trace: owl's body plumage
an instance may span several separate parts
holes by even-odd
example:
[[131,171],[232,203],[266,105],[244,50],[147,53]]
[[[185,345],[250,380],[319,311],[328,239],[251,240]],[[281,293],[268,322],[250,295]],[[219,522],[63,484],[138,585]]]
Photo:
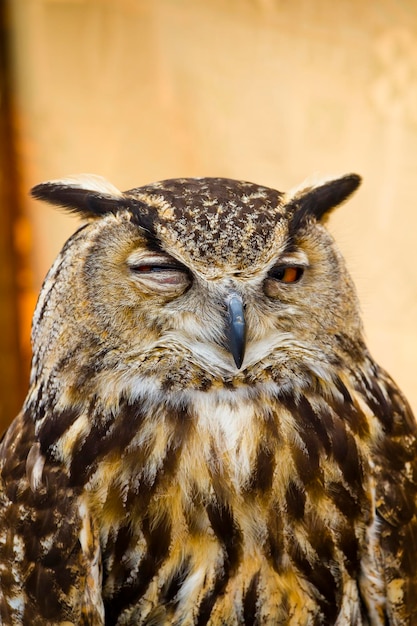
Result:
[[224,179],[182,179],[165,181],[123,193],[97,180],[51,182],[35,187],[35,195],[79,212],[88,220],[66,244],[47,277],[35,313],[33,329],[34,354],[30,390],[21,414],[7,431],[0,448],[0,624],[63,625],[301,625],[400,625],[417,623],[417,464],[416,423],[403,397],[388,375],[375,364],[364,345],[355,291],[341,257],[322,222],[332,207],[344,200],[360,182],[352,175],[286,194],[252,184]]

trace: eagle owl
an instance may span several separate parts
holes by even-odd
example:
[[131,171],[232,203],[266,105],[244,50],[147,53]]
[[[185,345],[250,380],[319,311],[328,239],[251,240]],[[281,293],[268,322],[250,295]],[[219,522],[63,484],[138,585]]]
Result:
[[122,192],[96,176],[42,183],[33,189],[34,196],[82,215],[83,225],[66,243],[45,280],[33,320],[33,360],[29,392],[22,411],[4,435],[0,448],[0,623],[4,625],[291,626],[337,625],[376,626],[417,624],[417,463],[416,424],[404,397],[387,374],[373,360],[365,346],[355,290],[338,249],[323,224],[331,211],[357,188],[361,178],[352,174],[282,193],[256,184],[220,178],[173,179]]

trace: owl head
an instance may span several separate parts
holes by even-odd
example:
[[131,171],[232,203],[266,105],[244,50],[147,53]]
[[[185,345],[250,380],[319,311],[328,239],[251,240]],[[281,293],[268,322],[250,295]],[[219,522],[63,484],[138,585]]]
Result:
[[360,184],[360,177],[353,174],[299,188],[287,194],[257,184],[222,178],[171,179],[122,192],[99,177],[85,176],[40,184],[31,191],[35,197],[76,212],[86,223],[70,238],[47,276],[36,310],[33,329],[33,376],[46,375],[52,388],[63,374],[71,379],[67,388],[85,388],[87,393],[110,395],[115,386],[134,394],[134,388],[148,384],[169,390],[252,384],[256,381],[298,376],[302,370],[309,369],[319,376],[326,376],[326,364],[351,357],[353,346],[363,351],[360,316],[355,291],[341,256],[324,224],[331,210],[345,200]]

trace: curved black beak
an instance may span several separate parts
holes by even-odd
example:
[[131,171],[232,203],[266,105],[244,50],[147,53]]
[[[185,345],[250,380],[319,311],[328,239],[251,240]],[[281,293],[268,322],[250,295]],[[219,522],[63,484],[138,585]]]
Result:
[[237,368],[240,369],[244,358],[246,343],[246,327],[244,313],[243,302],[241,296],[236,293],[232,293],[227,298],[228,324],[226,332],[227,346],[234,359]]

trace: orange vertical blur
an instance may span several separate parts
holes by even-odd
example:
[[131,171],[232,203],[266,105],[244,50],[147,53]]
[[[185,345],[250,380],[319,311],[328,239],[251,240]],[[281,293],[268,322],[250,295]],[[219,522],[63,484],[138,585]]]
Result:
[[9,31],[6,3],[2,2],[0,6],[0,433],[9,424],[19,410],[27,387],[28,371],[28,349],[24,350],[19,335],[19,330],[28,284],[25,267],[28,256],[28,244],[26,235],[26,246],[21,244],[24,238],[18,233],[24,223],[20,206],[19,179],[18,172],[16,118],[13,102],[12,78],[8,51]]

